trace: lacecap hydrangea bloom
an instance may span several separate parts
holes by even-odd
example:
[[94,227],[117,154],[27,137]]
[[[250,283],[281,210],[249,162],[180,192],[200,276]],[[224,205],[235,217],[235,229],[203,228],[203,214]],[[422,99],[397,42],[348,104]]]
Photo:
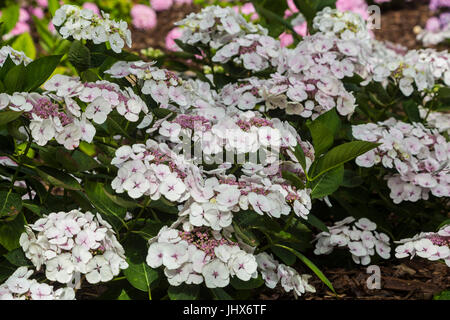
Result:
[[64,38],[72,37],[76,40],[91,40],[94,44],[98,44],[108,42],[115,53],[120,53],[125,44],[131,48],[131,32],[128,28],[127,24],[124,20],[118,22],[110,19],[108,14],[102,12],[102,17],[97,16],[94,12],[88,9],[82,9],[76,6],[70,5],[62,5],[55,13],[52,21],[59,33]]
[[315,16],[313,22],[313,28],[328,36],[335,36],[341,39],[349,40],[356,39],[369,44],[372,38],[368,30],[366,22],[361,15],[350,11],[345,11],[343,12],[337,9],[331,9],[330,7],[326,7]]
[[[230,239],[233,232],[232,226],[220,232],[205,228],[194,227],[185,221],[182,230],[166,227],[162,228],[156,238],[151,239],[147,257],[147,264],[153,268],[164,266],[164,273],[171,285],[177,286],[183,283],[190,284],[200,284],[204,282],[208,288],[221,288],[229,285],[231,277],[235,277],[243,281],[248,281],[258,276],[259,268],[268,287],[274,288],[279,281],[286,292],[294,291],[297,296],[307,292],[315,292],[314,288],[308,284],[309,275],[299,275],[296,270],[290,267],[280,264],[267,254],[263,253],[257,255],[253,254],[254,249],[243,245],[240,241],[236,242]],[[272,265],[276,273],[273,275]]]
[[295,296],[300,296],[306,292],[315,293],[316,291],[314,287],[307,282],[312,276],[306,274],[300,275],[295,269],[284,264],[279,263],[272,255],[265,252],[262,252],[256,255],[256,260],[258,264],[258,268],[267,287],[272,289],[276,287],[279,282],[283,289],[287,292],[293,291]]
[[0,68],[4,64],[8,57],[11,59],[14,64],[18,65],[22,63],[24,63],[25,66],[33,60],[28,57],[27,57],[25,53],[18,51],[14,49],[9,46],[2,46],[0,50]]
[[254,77],[246,79],[234,84],[228,84],[222,89],[220,94],[225,105],[236,106],[241,110],[256,109],[263,111],[279,108],[284,110],[289,114],[294,114],[313,119],[332,108],[336,108],[338,113],[344,116],[351,115],[356,107],[356,100],[352,93],[345,88],[342,79],[346,77],[350,77],[357,73],[364,73],[360,57],[362,50],[358,41],[350,40],[342,40],[331,37],[327,37],[319,33],[313,36],[308,36],[293,50],[284,49],[278,57],[277,68],[278,72],[274,73],[267,79],[261,79]]
[[56,289],[51,285],[39,282],[35,279],[30,278],[33,274],[35,270],[28,270],[28,268],[23,266],[18,268],[4,283],[0,285],[0,300],[75,300],[75,293],[73,288],[69,287],[64,287]]
[[401,244],[395,248],[395,254],[396,258],[400,258],[411,257],[411,259],[416,256],[433,261],[441,260],[445,262],[448,267],[450,267],[450,225],[445,225],[437,232],[422,232],[409,239],[403,239],[394,243]]
[[131,88],[121,89],[117,84],[103,80],[99,80],[95,82],[82,82],[79,78],[62,75],[55,75],[45,83],[43,87],[49,92],[64,100],[67,105],[72,105],[72,113],[78,115],[82,112],[76,100],[77,99],[87,104],[86,108],[83,113],[87,119],[89,119],[98,124],[104,123],[107,119],[110,113],[115,110],[121,115],[129,121],[134,122],[138,121],[141,113],[148,114],[148,107],[140,97],[135,94]]
[[352,126],[353,137],[360,140],[381,143],[378,147],[356,158],[356,165],[363,167],[371,167],[380,163],[384,168],[392,169],[393,173],[386,175],[387,184],[391,191],[390,196],[396,204],[405,201],[417,201],[421,199],[427,200],[430,192],[437,197],[450,197],[450,180],[449,169],[450,143],[435,130],[426,128],[420,123],[409,124],[391,118],[383,122]]
[[347,248],[351,254],[354,262],[358,264],[367,265],[371,262],[371,258],[376,252],[382,259],[389,259],[391,250],[389,242],[389,237],[385,234],[376,231],[377,225],[373,222],[366,218],[361,218],[357,222],[355,218],[351,216],[337,222],[332,226],[328,228],[330,232],[321,232],[315,237],[316,245],[314,252],[316,255],[329,254],[337,247]]
[[[164,120],[158,124],[159,135],[153,140],[149,139],[146,143],[120,147],[111,163],[119,168],[118,174],[112,183],[113,189],[119,193],[126,191],[131,198],[139,198],[144,195],[150,196],[154,201],[163,196],[170,201],[182,203],[191,198],[184,210],[180,214],[189,215],[191,223],[196,226],[210,226],[216,230],[231,225],[232,211],[246,210],[252,207],[257,213],[278,217],[289,214],[292,208],[297,215],[305,219],[311,207],[310,189],[297,189],[282,178],[282,170],[289,171],[301,177],[306,177],[302,168],[293,154],[293,149],[298,145],[304,150],[308,167],[314,159],[313,146],[300,140],[293,127],[276,119],[268,120],[253,112],[239,113],[229,117],[222,109],[222,113],[215,121],[207,120],[213,118],[200,115],[181,114],[170,121]],[[259,148],[264,152],[267,147],[266,163],[243,162],[242,168],[243,175],[236,177],[225,172],[232,164],[219,157],[228,152],[237,156],[257,152]],[[200,157],[205,157],[218,165],[210,171],[197,168],[196,161],[203,160],[192,158],[186,154],[178,154],[173,147],[182,141],[190,146],[192,140],[195,149],[201,150]],[[280,152],[290,161],[280,162],[278,158]],[[272,146],[278,151],[272,154]]]
[[183,33],[179,40],[184,43],[192,45],[199,44],[208,45],[212,48],[216,49],[228,43],[235,38],[247,34],[257,34],[267,35],[268,31],[260,26],[247,22],[243,16],[235,12],[231,7],[207,6],[198,13],[192,13],[182,20],[175,24],[183,27]]
[[231,60],[238,64],[242,65],[245,69],[253,71],[261,71],[277,64],[277,59],[280,54],[281,48],[279,41],[269,36],[257,34],[248,34],[234,39],[229,43],[225,45],[216,52],[212,59],[213,62],[225,63]]
[[25,231],[20,238],[20,244],[24,251],[27,258],[31,261],[38,271],[44,266],[46,279],[62,283],[68,283],[74,280],[76,274],[83,274],[88,282],[92,284],[109,281],[119,274],[121,269],[125,269],[129,266],[125,260],[123,248],[116,238],[115,233],[110,225],[98,214],[96,216],[89,212],[83,213],[77,209],[69,212],[59,212],[51,213],[39,219],[34,223],[26,226]]
[[446,113],[437,111],[432,111],[423,107],[419,107],[419,111],[420,117],[426,121],[428,127],[436,129],[440,134],[447,132],[448,135],[450,135],[450,113]]
[[244,281],[257,277],[257,265],[255,257],[251,254],[241,249],[238,243],[228,239],[218,232],[205,228],[187,228],[188,230],[179,230],[165,227],[161,229],[157,237],[157,241],[150,244],[147,257],[147,263],[151,268],[165,267],[164,272],[170,284],[176,286],[182,283],[191,284],[199,284],[204,282],[208,288],[226,287],[229,283],[230,277],[234,276]]
[[0,110],[7,109],[12,111],[23,112],[23,116],[27,117],[31,121],[29,126],[33,140],[37,144],[41,146],[46,145],[50,140],[54,139],[68,150],[72,150],[79,146],[80,141],[92,142],[96,130],[84,113],[82,115],[79,105],[69,97],[62,99],[58,99],[51,98],[47,95],[42,95],[37,93],[17,92],[11,95],[4,93],[0,94]]

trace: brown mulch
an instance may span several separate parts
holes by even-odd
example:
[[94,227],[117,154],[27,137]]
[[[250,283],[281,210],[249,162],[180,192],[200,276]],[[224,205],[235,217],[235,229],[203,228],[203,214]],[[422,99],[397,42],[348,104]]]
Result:
[[[432,299],[434,295],[438,294],[443,291],[450,288],[450,275],[449,268],[444,264],[437,262],[431,262],[424,259],[419,258],[411,260],[406,260],[402,263],[385,265],[380,265],[381,273],[381,289],[368,289],[366,281],[373,273],[366,273],[367,267],[361,266],[356,266],[350,269],[342,268],[321,268],[326,277],[330,280],[338,295],[333,294],[327,286],[316,277],[311,278],[309,282],[315,287],[317,292],[313,294],[306,294],[303,298],[307,300],[352,300],[356,299],[363,300],[422,300]],[[267,290],[258,298],[265,300],[288,299],[292,299],[292,294],[286,294],[280,287],[273,291]]]
[[[381,10],[381,28],[374,31],[377,39],[398,43],[411,49],[422,47],[422,44],[416,40],[416,36],[414,29],[420,27],[424,28],[428,19],[433,13],[429,11],[427,3],[418,4],[414,2],[399,10]],[[158,24],[153,30],[141,30],[132,28],[133,46],[133,50],[137,51],[151,47],[164,50],[165,46],[165,38],[169,31],[175,27],[174,23],[184,18],[188,13],[200,10],[200,6],[190,5],[175,6],[168,10],[157,13]]]
[[163,50],[165,47],[165,39],[167,34],[175,27],[174,23],[181,20],[190,13],[197,11],[201,8],[194,5],[188,5],[184,4],[182,5],[174,5],[171,9],[157,13],[157,19],[158,23],[156,27],[150,30],[139,30],[130,25],[131,29],[133,46],[132,49],[139,52],[142,49],[146,49],[150,47]]
[[389,41],[394,43],[398,43],[411,49],[415,49],[423,47],[422,43],[416,40],[416,34],[414,31],[415,28],[424,28],[428,19],[434,14],[428,10],[428,4],[424,3],[420,4],[412,3],[406,7],[399,10],[381,10],[381,28],[374,31],[377,39]]

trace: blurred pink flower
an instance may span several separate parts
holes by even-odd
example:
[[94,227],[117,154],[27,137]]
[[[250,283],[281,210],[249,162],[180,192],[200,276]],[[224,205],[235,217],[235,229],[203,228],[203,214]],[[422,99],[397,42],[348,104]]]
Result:
[[367,20],[369,16],[367,9],[368,7],[365,1],[366,0],[337,0],[336,4],[336,8],[340,11],[342,12],[349,11],[360,14],[365,20]]
[[236,13],[241,13],[245,15],[251,15],[250,18],[253,21],[259,18],[258,14],[257,14],[255,9],[252,3],[245,3],[244,5],[240,6],[234,6],[233,9]]
[[93,11],[96,15],[100,16],[100,11],[98,7],[95,3],[88,2],[84,2],[82,7],[85,9],[87,9]]
[[49,21],[48,28],[49,31],[54,34],[56,33],[56,30],[52,22],[53,21]]
[[18,21],[21,22],[25,22],[29,20],[30,16],[28,12],[23,8],[20,8],[19,19]]
[[295,13],[299,12],[299,11],[295,4],[293,0],[287,0],[287,3],[289,8],[292,13]]
[[174,40],[180,38],[182,34],[182,29],[177,27],[178,28],[173,28],[166,36],[165,43],[166,49],[172,51],[178,51],[180,50]]
[[307,35],[307,23],[306,21],[301,24],[294,27],[295,32],[303,37]]
[[28,21],[30,17],[29,13],[24,9],[20,8],[18,21],[13,29],[8,33],[12,36],[15,36],[21,34],[25,32],[29,32],[30,28],[28,24]]
[[192,4],[193,1],[191,0],[175,0],[175,4]]
[[48,5],[48,0],[38,0],[36,1],[38,5],[39,6],[43,8],[46,8]]
[[156,11],[161,11],[168,10],[173,4],[173,0],[150,0],[150,4],[152,8]]
[[29,25],[25,22],[18,21],[15,26],[10,32],[11,35],[14,36],[21,34],[25,32],[29,32],[30,30]]
[[38,7],[34,8],[31,8],[31,11],[32,15],[36,16],[39,19],[43,19],[44,17],[44,12],[42,8]]
[[290,45],[294,42],[292,34],[288,34],[290,33],[283,32],[279,37],[280,42],[281,46],[282,47],[286,47]]
[[435,17],[430,17],[432,18],[429,18],[426,24],[426,30],[433,32],[439,31],[440,29],[440,22],[439,18]]
[[156,14],[154,10],[148,6],[139,4],[137,4],[132,7],[131,11],[132,23],[136,28],[146,30],[154,28],[157,24],[157,18]]

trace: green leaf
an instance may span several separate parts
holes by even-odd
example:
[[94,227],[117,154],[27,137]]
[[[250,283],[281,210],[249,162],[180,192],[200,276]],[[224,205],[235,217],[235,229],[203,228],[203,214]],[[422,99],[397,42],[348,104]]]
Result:
[[21,116],[22,112],[10,111],[4,111],[0,112],[0,126],[2,126],[15,120]]
[[55,13],[58,8],[60,7],[59,2],[58,0],[48,0],[48,7],[50,12],[53,17]]
[[450,87],[443,87],[439,88],[437,96],[439,97],[437,98],[443,99],[450,98]]
[[289,251],[295,255],[298,258],[315,273],[324,284],[334,293],[336,293],[331,283],[328,279],[317,266],[302,254],[294,249],[279,244],[275,244],[275,246],[282,248]]
[[12,250],[19,247],[19,240],[20,236],[24,230],[25,219],[23,213],[20,213],[14,220],[0,223],[0,244],[8,250]]
[[304,189],[305,186],[303,182],[298,175],[288,171],[282,171],[282,177],[287,180],[291,182],[293,186],[300,190],[300,189]]
[[296,256],[294,254],[287,250],[283,248],[279,247],[271,247],[271,249],[276,256],[282,260],[282,262],[289,266],[294,264],[296,260]]
[[307,215],[308,219],[307,222],[318,229],[325,232],[329,232],[329,230],[327,226],[319,219],[315,216],[310,213]]
[[233,221],[233,226],[234,230],[239,237],[247,244],[254,247],[259,245],[259,241],[255,235],[249,230],[244,229],[240,227],[234,222]]
[[437,294],[433,297],[433,300],[450,300],[450,290],[447,290],[443,291],[441,293]]
[[99,163],[91,157],[82,152],[75,150],[72,154],[72,158],[74,159],[77,164],[79,172],[82,172],[94,169],[95,168],[99,167]]
[[210,289],[213,294],[215,300],[234,300],[224,289],[220,288],[213,288],[215,289]]
[[441,223],[438,227],[437,230],[438,230],[444,226],[450,224],[450,219],[447,219]]
[[38,205],[32,203],[28,200],[24,200],[22,203],[23,207],[26,208],[32,212],[38,215],[39,216],[41,216],[41,207]]
[[235,289],[240,290],[247,290],[254,289],[258,288],[264,284],[264,280],[259,276],[256,278],[252,278],[248,281],[243,281],[236,277],[232,277],[230,281],[230,283]]
[[116,299],[119,300],[131,300],[130,296],[129,296],[125,290],[122,290],[118,298]]
[[104,187],[104,192],[106,196],[110,199],[116,204],[122,207],[130,209],[138,207],[142,207],[139,203],[135,201],[127,200],[115,194],[111,187],[108,185]]
[[14,41],[11,46],[13,49],[24,52],[26,56],[30,57],[29,58],[34,60],[36,56],[36,49],[32,38],[29,32],[25,32],[21,34],[20,34]]
[[81,187],[79,183],[75,178],[68,174],[62,171],[49,167],[40,167],[35,169],[40,177],[55,187],[59,187],[70,190],[81,190]]
[[167,116],[173,114],[173,111],[169,110],[165,108],[155,108],[157,109],[152,109],[153,114],[159,119],[165,118]]
[[304,16],[308,23],[308,29],[311,33],[312,31],[310,27],[312,25],[312,21],[316,14],[316,4],[313,3],[318,0],[294,0],[296,6],[303,15]]
[[12,264],[18,267],[30,265],[30,261],[26,258],[22,248],[17,248],[13,250],[4,255],[5,258]]
[[327,172],[319,177],[318,179],[313,181],[310,186],[312,191],[311,196],[312,199],[318,198],[322,198],[331,194],[337,190],[341,184],[343,180],[344,174],[344,166],[342,165],[338,167]]
[[123,220],[126,214],[126,208],[123,208],[114,203],[104,192],[104,185],[101,183],[88,181],[85,185],[85,192],[91,203],[103,216],[109,222],[113,225],[116,230],[120,230],[121,227],[127,227],[126,223]]
[[300,144],[297,144],[294,150],[294,154],[297,159],[305,172],[306,172],[305,167],[306,169],[306,160],[304,152]]
[[145,292],[149,292],[151,284],[158,278],[158,272],[148,266],[145,262],[137,263],[132,262],[130,259],[127,259],[127,263],[129,264],[129,267],[123,271],[125,276],[131,285],[137,289]]
[[177,39],[174,40],[178,47],[182,49],[184,51],[193,55],[202,55],[201,51],[197,48],[194,46],[181,42],[181,40]]
[[169,286],[168,291],[168,295],[171,300],[196,300],[199,294],[200,288],[200,286],[196,285],[192,285],[182,284],[178,286]]
[[26,79],[25,72],[26,70],[23,64],[21,64],[13,67],[8,71],[5,77],[4,82],[7,92],[11,94],[15,92],[19,92],[22,91],[23,86]]
[[353,188],[359,186],[363,183],[363,179],[355,172],[350,170],[345,169],[347,170],[344,170],[344,176],[341,186],[349,188]]
[[[264,17],[268,24],[274,26],[283,26],[291,31],[294,37],[299,37],[293,28],[292,24],[285,19],[279,14],[276,13],[272,10],[262,5],[261,5],[256,1],[252,1],[254,5],[255,9],[260,16]],[[277,34],[273,34],[273,36],[278,36]],[[269,1],[272,2],[276,2],[274,1]],[[269,29],[273,29],[275,28],[271,28]]]
[[334,169],[351,160],[377,147],[379,144],[370,142],[362,141],[354,141],[345,143],[333,148],[322,157],[316,160],[315,170],[316,174],[314,176],[313,180],[330,170]]
[[22,208],[22,203],[21,196],[9,190],[8,193],[4,191],[0,192],[0,217],[5,216],[14,216],[18,214],[21,210]]
[[0,264],[0,283],[2,283],[14,273],[17,269],[17,267],[11,264],[7,261],[2,261]]
[[46,56],[33,61],[26,66],[26,75],[24,91],[30,91],[34,90],[42,85],[52,74],[61,61],[62,55],[53,55],[49,56]]
[[403,103],[403,108],[408,117],[409,121],[412,122],[419,122],[421,121],[420,112],[419,114],[418,104],[413,100],[411,99]]
[[35,16],[32,16],[33,22],[39,35],[39,38],[42,44],[50,49],[54,44],[55,40],[55,38],[48,29],[48,24],[45,23],[44,20],[39,19]]
[[166,199],[162,197],[161,198],[155,201],[151,201],[149,205],[149,207],[165,213],[176,214],[179,212],[178,208],[172,203],[170,202]]
[[326,151],[332,146],[334,141],[334,137],[340,129],[341,125],[340,119],[335,110],[335,107],[329,111],[321,115],[313,121],[308,123],[307,124],[312,136],[314,149],[317,156],[322,154]]
[[9,33],[15,26],[19,18],[20,7],[17,5],[10,5],[3,9],[2,7],[2,14],[0,20],[0,21],[4,23],[1,25],[1,34],[3,35]]
[[[15,66],[17,65],[12,61],[12,60],[10,56],[8,55],[1,68],[0,69],[0,79],[4,80],[5,77],[9,70]],[[4,86],[2,82],[2,91],[4,91]]]
[[80,73],[90,68],[91,62],[91,55],[89,49],[80,41],[74,41],[71,46],[68,53],[68,59],[69,61],[77,70]]

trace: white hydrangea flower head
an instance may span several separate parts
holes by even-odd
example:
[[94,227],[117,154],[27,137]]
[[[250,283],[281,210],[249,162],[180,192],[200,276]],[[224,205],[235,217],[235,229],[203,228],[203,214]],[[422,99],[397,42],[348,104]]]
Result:
[[326,111],[336,108],[338,113],[343,116],[350,116],[356,108],[356,100],[352,93],[345,88],[342,79],[346,77],[351,77],[356,74],[364,75],[368,73],[366,61],[370,58],[368,50],[362,45],[361,41],[354,39],[344,40],[319,33],[312,36],[304,37],[303,41],[294,49],[284,49],[277,57],[277,73],[271,74],[270,78],[265,80],[254,77],[243,80],[235,84],[229,84],[222,89],[221,94],[223,104],[245,110],[257,108],[261,111],[267,111],[273,109],[284,109],[286,113],[314,119]]
[[9,46],[2,46],[0,50],[0,66],[1,68],[7,59],[9,57],[15,65],[18,65],[22,63],[25,65],[29,64],[32,60],[24,53],[20,51],[18,51],[14,49]]
[[115,110],[126,119],[131,122],[138,122],[142,113],[146,115],[149,111],[147,106],[143,100],[133,92],[131,88],[121,89],[117,84],[103,80],[99,80],[95,82],[81,82],[79,78],[62,75],[55,75],[44,84],[44,89],[53,94],[57,97],[64,100],[68,106],[72,106],[71,111],[76,114],[80,113],[76,99],[88,105],[83,114],[85,118],[93,121],[94,123],[101,124],[105,122],[112,111]]
[[377,232],[375,223],[366,218],[362,218],[356,221],[354,217],[348,217],[343,220],[336,222],[333,226],[329,227],[329,232],[320,232],[313,241],[317,241],[314,252],[316,255],[329,254],[333,251],[335,247],[345,247],[351,252],[354,263],[365,265],[369,264],[372,256],[376,253],[383,259],[389,259],[391,250],[389,242],[389,238],[386,234]]
[[401,244],[395,248],[395,256],[399,259],[407,257],[413,258],[416,255],[422,258],[432,261],[438,261],[436,260],[444,261],[449,268],[450,266],[450,225],[445,225],[440,228],[438,232],[422,232],[409,239],[403,239],[394,243]]
[[115,53],[120,53],[126,43],[131,48],[131,33],[125,21],[115,21],[110,19],[108,14],[103,12],[101,17],[97,16],[94,12],[88,9],[83,9],[73,5],[62,5],[55,13],[52,22],[57,29],[60,35],[65,39],[71,37],[77,40],[89,40],[96,44],[108,42]]
[[38,271],[44,266],[47,279],[61,283],[70,283],[76,274],[85,274],[88,282],[92,284],[109,281],[119,274],[121,269],[125,269],[129,266],[125,260],[123,248],[116,238],[115,233],[110,225],[98,214],[96,216],[89,212],[83,213],[77,209],[69,212],[54,212],[39,219],[33,224],[27,225],[25,231],[20,238],[20,244],[25,252],[25,256],[30,259]]
[[30,129],[32,137],[35,143],[41,146],[46,145],[50,140],[54,139],[68,150],[73,150],[79,146],[80,141],[92,142],[94,136],[96,131],[94,127],[81,110],[78,104],[70,97],[63,99],[44,93],[44,94],[21,92],[17,92],[11,95],[4,93],[0,94],[0,110],[7,108],[12,111],[23,112],[23,116],[30,118]]
[[450,23],[449,23],[443,27],[437,30],[428,30],[425,28],[418,33],[416,38],[418,41],[422,41],[424,45],[428,47],[437,45],[450,39]]
[[73,288],[69,287],[63,287],[56,289],[52,286],[45,283],[41,283],[34,279],[29,278],[34,274],[34,270],[30,270],[26,267],[19,267],[4,283],[0,285],[0,300],[75,300],[75,292]]
[[187,230],[181,231],[176,229],[165,227],[161,229],[157,237],[150,240],[150,245],[146,261],[151,268],[165,267],[164,271],[170,285],[177,286],[183,283],[192,284],[199,284],[204,282],[208,288],[216,288],[226,287],[229,283],[231,277],[236,277],[244,281],[247,281],[257,276],[257,265],[255,256],[240,248],[239,244],[228,239],[222,233],[218,233],[208,228],[202,227],[195,227],[191,225]]
[[268,31],[259,25],[255,25],[249,22],[240,14],[235,12],[231,7],[207,6],[197,13],[192,13],[182,20],[175,24],[181,26],[183,32],[180,41],[187,44],[192,45],[201,44],[208,45],[212,48],[216,49],[228,43],[235,38],[241,36],[248,34],[258,34],[267,35]]
[[293,291],[295,296],[300,296],[308,292],[312,293],[316,292],[314,287],[307,282],[311,276],[306,274],[301,275],[293,268],[280,263],[274,259],[272,255],[265,252],[262,252],[256,255],[256,260],[263,279],[265,282],[266,286],[272,289],[276,287],[279,282],[283,289],[287,292]]
[[435,129],[428,129],[419,123],[405,123],[391,118],[383,122],[352,126],[353,135],[356,139],[373,142],[381,143],[380,146],[356,158],[356,165],[363,167],[371,167],[379,163],[386,168],[391,169],[394,173],[386,175],[387,184],[391,191],[390,196],[396,204],[405,201],[415,202],[421,199],[427,200],[430,192],[437,197],[450,197],[449,157],[450,143]]
[[278,62],[278,58],[281,53],[281,46],[279,41],[269,36],[257,34],[247,34],[245,35],[234,39],[229,43],[225,45],[216,52],[212,59],[213,62],[225,63],[231,60],[238,64],[243,66],[245,69],[256,72],[261,71],[270,67],[275,67]]
[[342,12],[337,9],[331,9],[330,7],[326,7],[321,11],[317,13],[313,20],[313,28],[323,33],[328,36],[335,36],[339,38],[347,40],[356,39],[363,41],[368,44],[372,41],[372,37],[368,30],[366,22],[362,16],[357,13],[350,11],[346,11]]

